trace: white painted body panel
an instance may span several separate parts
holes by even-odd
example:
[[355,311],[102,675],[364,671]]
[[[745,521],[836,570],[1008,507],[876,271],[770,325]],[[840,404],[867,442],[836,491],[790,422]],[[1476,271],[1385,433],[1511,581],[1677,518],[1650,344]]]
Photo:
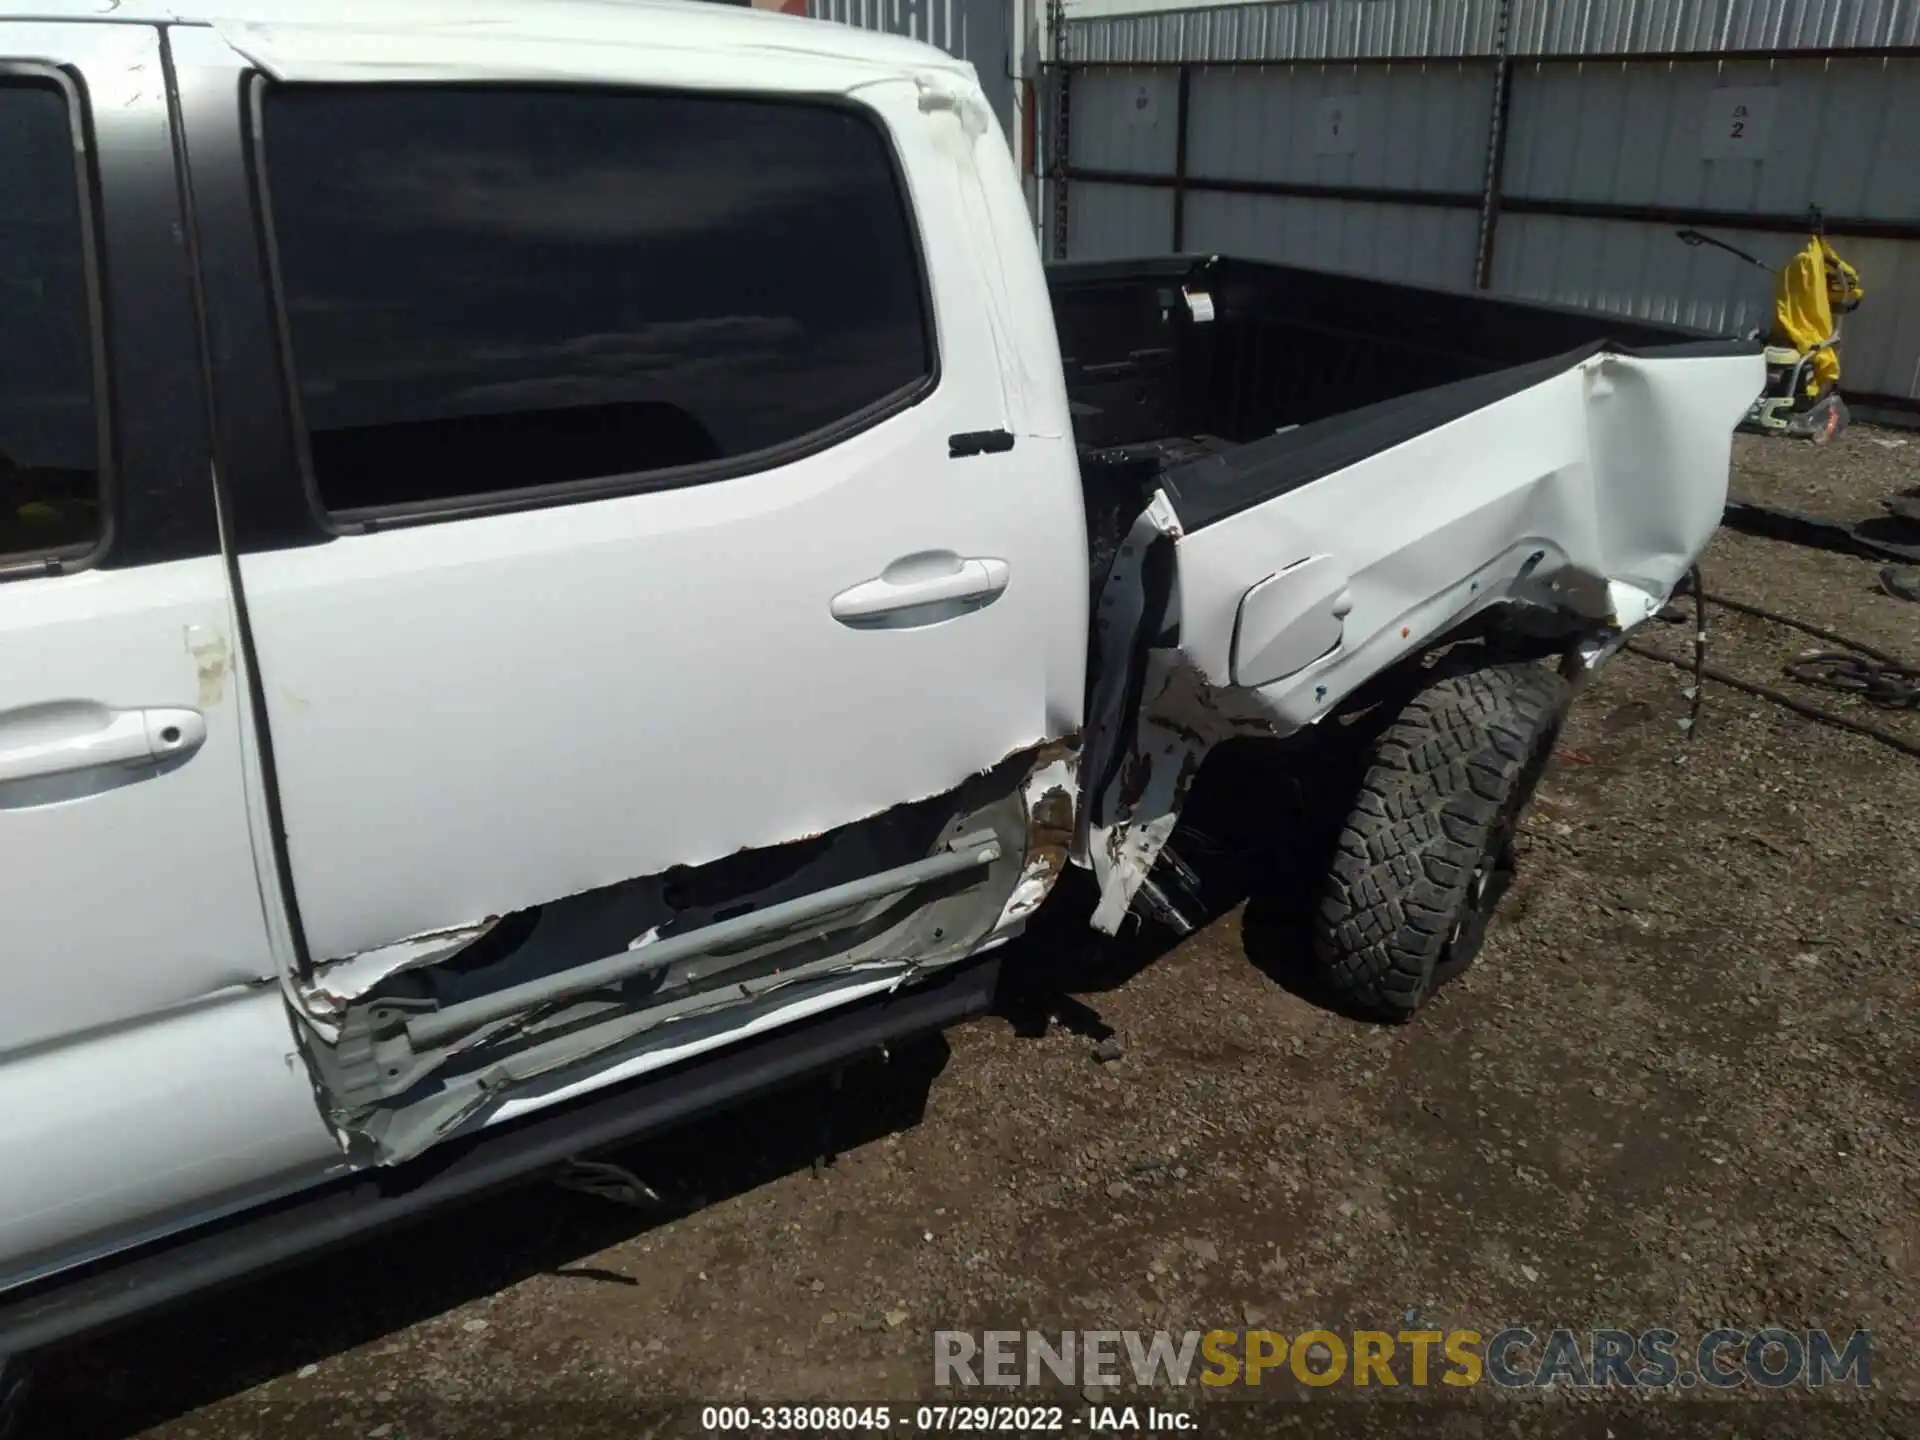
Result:
[[304,1060],[296,1050],[289,1013],[276,985],[226,991],[143,1019],[115,1032],[14,1058],[0,1072],[0,1289],[325,1179],[346,1167],[336,1140],[321,1117]]
[[[1171,836],[1186,782],[1212,745],[1235,734],[1291,735],[1325,716],[1369,679],[1424,651],[1494,604],[1530,605],[1580,621],[1602,652],[1657,611],[1711,537],[1725,508],[1733,428],[1764,382],[1764,360],[1758,353],[1692,358],[1604,354],[1309,483],[1186,534],[1162,493],[1141,522],[1174,539],[1177,647],[1149,652],[1135,757],[1154,756],[1144,788],[1132,804],[1094,797],[1085,850],[1102,895],[1092,923],[1112,934]],[[1297,592],[1272,583],[1289,573],[1303,576]]]
[[897,75],[909,66],[969,74],[973,67],[924,42],[747,8],[668,0],[233,0],[113,0],[7,0],[0,4],[0,22],[13,18],[216,26],[228,35],[256,37],[247,52],[271,72],[290,78],[373,82],[397,80],[595,78],[605,64],[647,65],[655,79],[677,80],[729,62],[744,63],[730,89],[813,90],[809,76],[792,77],[796,66],[818,61]]
[[[914,43],[719,6],[258,0],[235,22],[151,0],[124,0],[115,20],[217,21],[174,32],[181,62],[319,81],[543,79],[846,95],[875,109],[897,143],[931,274],[942,378],[926,398],[841,445],[757,474],[681,489],[404,528],[240,557],[301,920],[311,959],[330,960],[639,876],[826,831],[951,788],[1013,753],[1078,731],[1086,676],[1087,546],[1068,407],[1045,282],[1008,152],[967,66]],[[339,1173],[347,1164],[321,1111],[283,996],[296,947],[272,866],[268,804],[223,562],[213,559],[0,585],[0,714],[60,703],[198,712],[205,732],[190,755],[71,795],[0,793],[0,902],[11,940],[0,960],[0,1288]],[[1730,428],[1758,388],[1759,361],[1609,359],[1586,365],[1177,542],[1176,600],[1185,673],[1217,688],[1233,723],[1295,729],[1483,603],[1561,580],[1554,602],[1618,627],[1644,621],[1710,535],[1724,498]],[[492,1110],[504,1121],[895,985],[898,968],[675,1032],[595,1073],[559,1072]],[[832,601],[927,555],[948,555],[992,590],[992,602],[922,629],[866,628],[835,619]],[[1313,556],[1325,557],[1315,584],[1253,604],[1249,641],[1275,679],[1235,687],[1234,643],[1250,591]],[[1060,856],[1033,856],[985,944],[1015,932],[1048,892]],[[1017,436],[1011,452],[949,459],[947,436],[1000,427]],[[1031,794],[1066,793],[1072,773],[1056,759]],[[97,16],[94,1],[42,0],[35,11]],[[1178,800],[1142,828],[1170,831]]]
[[0,907],[8,936],[0,955],[0,1288],[46,1268],[63,1268],[261,1194],[262,1188],[320,1177],[340,1156],[294,1041],[265,922],[250,830],[243,750],[244,689],[236,682],[225,567],[216,557],[127,570],[104,570],[0,584],[0,675],[6,676],[0,734],[23,708],[82,701],[126,713],[168,706],[202,717],[206,738],[189,756],[166,765],[101,768],[0,785]]
[[166,706],[199,713],[207,736],[195,752],[175,764],[108,768],[0,785],[0,906],[9,939],[0,955],[0,1109],[8,1108],[7,1077],[24,1049],[131,1020],[235,986],[278,978],[265,936],[242,778],[240,696],[229,672],[233,646],[223,565],[213,557],[133,570],[103,570],[18,581],[0,587],[0,738],[37,709],[67,701],[125,713]]
[[1326,597],[1328,610],[1345,605],[1337,647],[1302,667],[1246,692],[1283,732],[1312,722],[1371,676],[1425,647],[1469,615],[1499,600],[1517,599],[1568,607],[1601,625],[1627,629],[1651,617],[1710,538],[1724,509],[1733,429],[1765,377],[1760,356],[1651,359],[1607,354],[1268,502],[1179,538],[1177,576],[1182,652],[1210,684],[1233,687],[1233,645],[1248,588],[1310,556],[1330,555],[1347,579]]
[[[972,82],[948,77],[963,113],[922,107],[923,88],[903,79],[867,84],[857,94],[884,118],[901,152],[930,270],[942,370],[937,388],[916,405],[829,449],[758,473],[683,488],[339,538],[325,545],[242,556],[240,569],[261,668],[294,880],[311,955],[321,962],[643,875],[822,833],[901,803],[942,793],[1019,749],[1072,734],[1081,722],[1086,606],[1084,515],[1052,334],[1019,312],[1048,313],[1039,259],[1008,205],[984,206],[974,155],[1005,156]],[[943,552],[1000,577],[997,599],[968,615],[913,629],[859,629],[834,618],[833,599],[905,560]],[[1019,436],[1012,452],[949,459],[948,435],[1003,428]]]

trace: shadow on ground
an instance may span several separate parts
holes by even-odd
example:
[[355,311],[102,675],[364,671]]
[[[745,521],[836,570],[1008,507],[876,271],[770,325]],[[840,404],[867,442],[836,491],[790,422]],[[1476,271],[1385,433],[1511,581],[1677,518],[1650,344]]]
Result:
[[946,1041],[936,1036],[847,1067],[834,1082],[820,1078],[737,1111],[725,1112],[600,1158],[615,1162],[653,1188],[663,1204],[635,1206],[537,1181],[186,1305],[42,1358],[11,1440],[71,1440],[132,1434],[332,1355],[357,1347],[540,1273],[588,1284],[633,1284],[632,1279],[580,1261],[695,1211],[920,1123],[931,1086],[949,1059]]

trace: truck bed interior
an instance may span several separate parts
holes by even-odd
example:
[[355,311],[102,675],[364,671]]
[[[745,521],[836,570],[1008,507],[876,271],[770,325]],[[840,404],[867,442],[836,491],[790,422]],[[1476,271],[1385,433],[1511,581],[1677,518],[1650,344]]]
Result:
[[1421,287],[1278,264],[1216,257],[1171,257],[1124,262],[1068,262],[1049,266],[1049,284],[1081,457],[1096,577],[1155,487],[1165,490],[1189,532],[1312,481],[1546,378],[1596,351],[1722,354],[1753,346],[1674,326],[1463,291]]

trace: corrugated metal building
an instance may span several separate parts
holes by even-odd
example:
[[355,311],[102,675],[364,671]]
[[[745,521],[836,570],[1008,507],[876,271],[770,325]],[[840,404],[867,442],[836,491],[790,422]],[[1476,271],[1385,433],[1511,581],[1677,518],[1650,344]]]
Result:
[[990,103],[1010,136],[1015,130],[1015,0],[780,0],[780,8],[791,6],[811,16],[923,40],[973,64]]
[[1774,264],[1804,242],[1814,206],[1834,244],[1861,269],[1869,296],[1846,326],[1844,388],[1868,409],[1920,412],[1920,0],[1297,0],[1130,14],[1143,0],[1078,0],[1056,32],[1052,77],[1053,195],[1045,208],[1050,252],[1079,257],[1227,250],[1385,276],[1483,288],[1729,330],[1767,324],[1770,279],[1722,250],[1687,247],[1674,232],[1697,227]]

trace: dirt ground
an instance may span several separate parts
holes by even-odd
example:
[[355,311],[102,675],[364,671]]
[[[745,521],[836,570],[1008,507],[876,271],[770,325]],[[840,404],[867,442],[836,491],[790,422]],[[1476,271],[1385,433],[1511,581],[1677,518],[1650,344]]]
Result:
[[[671,1201],[663,1216],[548,1187],[515,1193],[91,1343],[48,1364],[29,1418],[29,1434],[190,1436],[663,1433],[617,1419],[642,1401],[905,1400],[928,1393],[935,1328],[1345,1328],[1666,1327],[1694,1336],[1718,1324],[1872,1331],[1876,1403],[1851,1406],[1850,1433],[1920,1433],[1889,1401],[1920,1399],[1920,761],[1714,685],[1689,743],[1680,670],[1622,656],[1578,704],[1521,841],[1520,874],[1479,963],[1406,1028],[1371,1027],[1316,1006],[1259,943],[1260,905],[1234,906],[1182,944],[1101,946],[1054,929],[1008,949],[1005,1011],[850,1073],[837,1097],[820,1086],[681,1132],[622,1157]],[[1710,590],[1782,610],[1920,661],[1920,607],[1879,593],[1870,562],[1722,532],[1705,561]],[[1740,439],[1735,493],[1844,519],[1878,515],[1881,498],[1920,481],[1920,437],[1857,427],[1831,447]],[[1711,611],[1713,663],[1920,739],[1920,713],[1889,714],[1781,679],[1781,663],[1812,641],[1769,623]],[[1799,1434],[1846,1398],[1797,1390],[1784,1399]],[[1327,1394],[1310,1406],[1358,1434],[1385,1422]],[[1527,1418],[1580,1404],[1506,1395],[1482,1403]],[[809,1163],[826,1114],[841,1152],[817,1174]],[[1646,643],[1683,654],[1689,627],[1653,625]],[[1125,1053],[1103,1064],[1093,1052],[1111,1034]],[[1619,1425],[1619,1400],[1581,1410]]]

